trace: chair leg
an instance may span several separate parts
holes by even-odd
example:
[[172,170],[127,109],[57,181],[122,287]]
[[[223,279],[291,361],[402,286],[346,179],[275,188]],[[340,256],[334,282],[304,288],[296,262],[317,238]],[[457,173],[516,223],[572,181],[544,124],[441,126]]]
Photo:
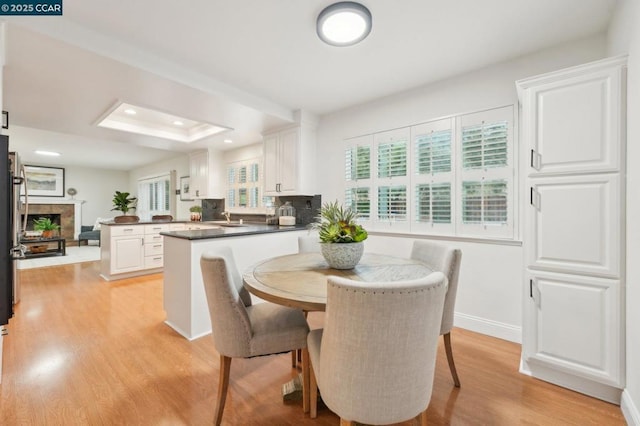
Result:
[[232,358],[220,355],[220,370],[218,392],[218,397],[215,409],[214,420],[214,425],[219,426],[220,425],[226,400],[226,398],[229,382],[230,370],[231,362]]
[[417,418],[420,425],[421,426],[427,426],[427,410],[425,409],[424,411],[419,414]]
[[346,420],[342,418],[340,420],[340,426],[355,426],[355,422],[350,420]]
[[317,419],[317,401],[318,393],[317,382],[313,367],[312,365],[309,366],[310,374],[310,387],[309,391],[310,399],[310,418]]
[[302,365],[303,399],[303,412],[308,413],[310,409],[309,404],[310,406],[310,363],[308,350],[306,347],[302,349]]
[[453,379],[455,387],[460,387],[460,383],[454,362],[451,344],[451,340],[450,333],[446,333],[443,335],[444,341],[445,349],[449,366]]
[[293,350],[292,352],[291,350],[291,358],[292,368],[296,368],[297,362],[297,350]]

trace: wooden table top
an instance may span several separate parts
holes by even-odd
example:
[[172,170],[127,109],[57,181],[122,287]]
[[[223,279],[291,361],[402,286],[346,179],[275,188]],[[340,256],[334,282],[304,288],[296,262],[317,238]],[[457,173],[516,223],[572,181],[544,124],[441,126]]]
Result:
[[267,301],[308,311],[324,311],[326,303],[326,294],[327,277],[331,275],[344,277],[349,279],[369,282],[392,281],[402,281],[420,278],[433,272],[425,264],[416,260],[377,254],[365,253],[356,267],[350,270],[339,270],[330,268],[321,253],[300,253],[272,258],[258,263],[249,268],[243,275],[244,285],[250,292]]

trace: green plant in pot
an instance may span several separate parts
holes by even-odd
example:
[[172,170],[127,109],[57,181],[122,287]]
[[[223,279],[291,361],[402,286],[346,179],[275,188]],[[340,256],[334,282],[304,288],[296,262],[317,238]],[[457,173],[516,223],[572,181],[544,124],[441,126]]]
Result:
[[190,213],[191,211],[190,220],[193,221],[201,221],[202,207],[198,205],[194,205],[189,208]]
[[351,269],[355,267],[362,257],[364,246],[363,241],[367,239],[368,235],[367,231],[360,225],[356,223],[357,217],[357,213],[350,208],[345,208],[336,201],[325,203],[321,208],[315,222],[312,224],[312,228],[318,231],[321,244],[321,249],[322,253],[330,267],[337,269]]
[[133,215],[128,215],[128,212],[136,209],[137,197],[131,197],[129,192],[125,192],[115,191],[114,197],[112,201],[114,206],[115,207],[110,210],[115,211],[121,211],[123,215],[114,217],[114,221],[117,223],[125,223],[138,222],[140,217]]
[[46,217],[40,217],[34,221],[34,230],[38,231],[42,231],[42,238],[52,238],[55,234],[60,228],[60,226],[52,222],[50,218]]

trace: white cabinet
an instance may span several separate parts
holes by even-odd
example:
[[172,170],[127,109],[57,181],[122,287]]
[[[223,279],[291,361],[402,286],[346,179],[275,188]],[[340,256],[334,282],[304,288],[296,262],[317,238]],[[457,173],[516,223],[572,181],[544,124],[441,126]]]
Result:
[[315,131],[306,126],[298,126],[265,135],[263,140],[264,152],[264,173],[265,195],[313,195],[313,182],[315,170],[315,163],[313,159],[315,152]]
[[144,269],[162,268],[163,264],[163,237],[160,232],[170,231],[170,224],[148,224],[144,226]]
[[207,198],[209,195],[209,155],[208,151],[201,151],[190,154],[190,190],[191,196],[198,199],[203,198]]
[[163,266],[163,238],[159,232],[170,231],[170,224],[134,224],[130,225],[103,225],[101,242],[101,275],[106,281],[159,272]]
[[528,273],[529,283],[528,296],[532,303],[525,304],[525,314],[528,320],[523,341],[523,349],[527,356],[527,362],[549,365],[563,372],[616,387],[623,381],[623,355],[619,349],[622,344],[622,318],[620,314],[621,289],[619,280],[598,278],[587,276],[536,271]]
[[135,271],[144,268],[144,228],[138,225],[124,226],[113,227],[111,234],[111,257],[110,274],[117,274]]
[[517,82],[522,111],[523,160],[526,189],[524,200],[524,252],[525,260],[522,370],[534,376],[606,400],[619,403],[624,381],[624,282],[623,278],[624,242],[624,151],[623,126],[625,114],[623,95],[626,58],[612,58]]

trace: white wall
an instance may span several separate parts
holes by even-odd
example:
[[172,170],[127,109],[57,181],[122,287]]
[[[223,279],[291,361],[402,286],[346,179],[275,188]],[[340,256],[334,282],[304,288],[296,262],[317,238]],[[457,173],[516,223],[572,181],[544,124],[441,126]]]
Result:
[[[137,195],[138,179],[166,174],[172,170],[176,170],[176,182],[174,182],[175,188],[179,188],[180,177],[185,176],[189,176],[190,172],[189,165],[189,158],[187,154],[177,154],[176,157],[166,160],[146,165],[146,166],[129,171],[129,179],[127,185],[129,192]],[[176,195],[176,211],[175,220],[189,220],[190,216],[189,207],[201,203],[198,201],[181,201],[179,195]]]
[[[606,40],[604,34],[563,45],[482,69],[331,114],[322,117],[318,129],[318,171],[317,180],[323,199],[343,199],[344,178],[343,139],[351,137],[414,124],[445,116],[518,103],[515,80],[603,58],[605,54]],[[455,241],[463,250],[460,285],[456,306],[456,325],[519,342],[522,322],[521,293],[523,266],[521,246]],[[373,235],[367,243],[368,250],[408,254],[411,239],[400,237],[381,237]]]
[[627,378],[622,400],[622,408],[629,425],[640,425],[640,309],[638,309],[640,298],[640,266],[636,260],[640,258],[640,223],[636,220],[640,215],[640,195],[637,190],[640,186],[640,170],[635,159],[640,159],[640,123],[637,118],[640,114],[640,31],[638,27],[640,20],[640,5],[637,0],[620,0],[610,26],[608,37],[608,51],[610,55],[628,53],[627,108],[627,219],[626,223],[627,231],[626,305],[626,364]]

